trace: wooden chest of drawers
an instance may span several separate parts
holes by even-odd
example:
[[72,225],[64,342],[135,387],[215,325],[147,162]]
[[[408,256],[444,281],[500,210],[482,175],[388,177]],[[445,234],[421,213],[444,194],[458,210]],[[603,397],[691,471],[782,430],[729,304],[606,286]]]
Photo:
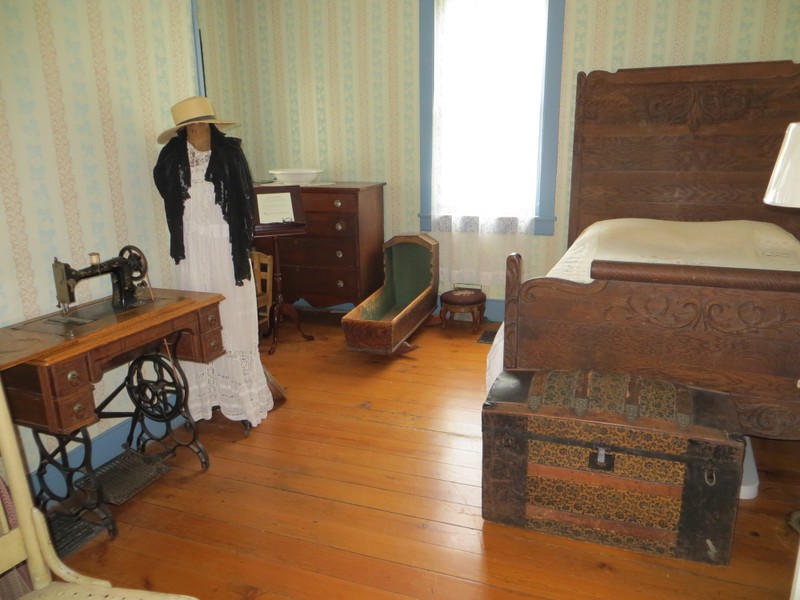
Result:
[[349,303],[358,304],[383,283],[383,250],[384,234],[383,183],[338,183],[319,187],[301,187],[301,199],[307,225],[307,234],[278,238],[284,300],[291,302],[302,299],[315,306],[332,306]]

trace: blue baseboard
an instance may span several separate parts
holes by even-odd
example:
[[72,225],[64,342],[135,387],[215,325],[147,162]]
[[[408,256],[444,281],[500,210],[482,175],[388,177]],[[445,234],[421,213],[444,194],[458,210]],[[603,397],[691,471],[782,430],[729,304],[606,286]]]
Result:
[[505,304],[503,300],[496,300],[488,299],[486,303],[485,317],[487,321],[500,322],[504,319],[504,308]]

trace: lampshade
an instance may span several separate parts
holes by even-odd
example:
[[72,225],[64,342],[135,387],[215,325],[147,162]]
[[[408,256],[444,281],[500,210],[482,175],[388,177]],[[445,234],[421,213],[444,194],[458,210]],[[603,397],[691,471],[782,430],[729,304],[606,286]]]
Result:
[[800,208],[800,123],[790,123],[788,127],[766,191],[763,202],[770,205]]

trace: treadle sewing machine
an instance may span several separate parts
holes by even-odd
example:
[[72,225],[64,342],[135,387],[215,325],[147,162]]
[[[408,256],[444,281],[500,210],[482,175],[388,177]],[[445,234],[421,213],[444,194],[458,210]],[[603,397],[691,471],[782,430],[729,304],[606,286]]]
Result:
[[[187,447],[196,453],[203,469],[208,468],[208,455],[199,440],[196,426],[185,407],[189,391],[178,359],[207,363],[224,353],[219,316],[220,294],[150,288],[145,281],[148,263],[139,248],[126,245],[117,256],[101,262],[97,254],[90,255],[90,265],[79,270],[57,259],[52,263],[59,311],[0,329],[0,372],[14,423],[31,428],[39,453],[37,500],[42,508],[51,509],[51,527],[58,542],[58,519],[73,521],[88,510],[101,517],[99,527],[105,526],[112,536],[117,532],[114,518],[105,503],[119,504],[169,470],[163,461],[174,454],[177,447]],[[105,418],[130,418],[130,429],[121,454],[97,469],[92,465],[91,440],[87,427]],[[111,276],[112,296],[74,306],[76,286],[83,280],[106,275]],[[105,372],[127,364],[125,380],[102,402],[95,404],[93,385],[101,380]],[[109,411],[109,403],[125,389],[133,405],[133,411]],[[65,486],[54,486],[48,468],[52,466],[61,474]],[[82,450],[67,452],[75,444],[82,446]],[[47,437],[55,438],[55,444],[45,442]]]
[[100,263],[98,253],[90,253],[90,265],[80,270],[73,269],[69,264],[61,262],[54,257],[53,270],[58,306],[62,309],[62,314],[67,315],[70,305],[75,302],[75,288],[80,281],[101,275],[110,274],[112,285],[111,305],[115,309],[124,309],[133,307],[141,303],[136,297],[137,282],[142,280],[147,272],[147,262],[142,252],[134,246],[124,246],[118,256]]

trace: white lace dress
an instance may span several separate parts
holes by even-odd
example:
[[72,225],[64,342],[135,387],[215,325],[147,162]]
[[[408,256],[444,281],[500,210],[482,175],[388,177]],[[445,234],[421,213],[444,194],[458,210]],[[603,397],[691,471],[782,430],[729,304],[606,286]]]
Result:
[[254,428],[274,405],[260,359],[255,286],[253,279],[245,281],[243,286],[235,286],[228,227],[215,200],[213,184],[205,181],[204,177],[211,151],[200,152],[187,142],[191,172],[190,196],[185,203],[183,222],[186,258],[177,265],[177,287],[182,290],[220,293],[226,297],[220,304],[220,317],[223,328],[222,336],[226,354],[207,364],[185,361],[181,363],[188,382],[188,409],[194,419],[210,419],[214,407],[218,407],[224,416],[231,420],[248,421]]

